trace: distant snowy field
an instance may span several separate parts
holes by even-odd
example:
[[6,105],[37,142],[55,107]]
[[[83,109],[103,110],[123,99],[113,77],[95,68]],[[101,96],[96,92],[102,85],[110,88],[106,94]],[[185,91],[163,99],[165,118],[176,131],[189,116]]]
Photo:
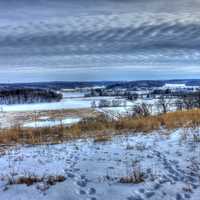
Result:
[[[117,107],[109,107],[95,108],[96,111],[106,114],[109,117],[115,119],[129,115],[132,115],[133,111],[133,105],[141,105],[143,102],[149,106],[149,110],[152,114],[156,114],[161,112],[158,107],[157,103],[158,99],[139,99],[135,101],[129,101],[122,98],[113,96],[109,97],[101,96],[103,97],[84,97],[84,93],[76,92],[63,92],[63,98],[60,102],[44,103],[19,104],[11,105],[0,105],[0,126],[4,128],[9,127],[12,125],[17,125],[18,121],[12,123],[12,117],[9,115],[21,115],[20,113],[26,112],[32,114],[35,112],[44,111],[54,111],[58,112],[63,109],[67,110],[68,109],[86,109],[91,108],[92,102],[95,101],[95,104],[98,105],[99,101],[104,100],[102,99],[111,101],[117,99],[124,101],[126,105],[124,105]],[[21,123],[21,120],[19,123],[20,124],[25,127],[48,127],[57,126],[61,124],[66,125],[70,125],[71,119],[67,119],[63,118],[64,119],[53,119],[49,120],[49,119],[43,120],[45,119],[40,119],[36,121],[25,121],[25,123]],[[168,111],[173,111],[177,109],[173,106],[171,104]],[[80,116],[79,119],[74,121],[73,123],[80,121]],[[5,117],[6,116],[9,118],[5,119]],[[7,113],[7,115],[4,114]]]
[[[170,136],[163,131],[146,135],[141,134],[137,134],[126,136],[118,136],[109,141],[102,143],[93,142],[92,140],[82,141],[81,140],[55,145],[44,145],[32,147],[19,147],[5,154],[0,157],[0,198],[4,200],[34,200],[38,199],[43,200],[114,200],[162,200],[181,200],[186,199],[199,200],[200,192],[200,168],[199,151],[200,153],[199,143],[192,140],[191,133],[188,129],[188,138],[184,137],[185,130],[180,129],[175,131]],[[62,175],[66,177],[65,181],[52,186],[46,187],[44,183],[36,183],[31,186],[21,185],[6,185],[8,177],[12,175],[13,179],[25,175],[33,174],[37,176]],[[134,165],[140,166],[140,170],[144,173],[144,182],[136,184],[131,183],[129,184],[119,183],[120,178],[131,174],[135,170]],[[195,133],[199,133],[198,129]]]
[[91,101],[89,100],[85,100],[81,98],[79,98],[73,99],[69,98],[67,99],[63,99],[63,100],[59,102],[45,103],[27,104],[6,105],[2,105],[1,107],[4,112],[19,112],[32,111],[49,110],[53,110],[68,109],[89,108],[91,104]]
[[[98,102],[103,99],[108,100],[113,100],[117,98],[115,97],[103,97],[105,96],[99,97],[83,97],[83,93],[71,93],[69,94],[65,93],[63,98],[60,102],[44,103],[21,104],[9,105],[0,105],[1,111],[6,112],[21,112],[49,110],[50,110],[72,109],[91,108],[91,104],[93,100],[94,101]],[[152,105],[157,101],[155,100],[145,100],[137,99],[139,100],[133,102],[129,101],[125,101],[128,103],[127,104],[124,108],[123,106],[119,107],[108,108],[108,110],[115,110],[120,113],[121,111],[123,112],[125,111],[134,105],[143,103],[152,104]]]
[[6,112],[21,112],[32,111],[51,110],[71,109],[91,108],[91,102],[94,100],[98,101],[102,99],[106,99],[111,100],[116,98],[114,97],[91,97],[85,98],[83,93],[64,93],[63,98],[60,102],[42,103],[25,104],[5,105],[0,105],[0,107],[1,111]]

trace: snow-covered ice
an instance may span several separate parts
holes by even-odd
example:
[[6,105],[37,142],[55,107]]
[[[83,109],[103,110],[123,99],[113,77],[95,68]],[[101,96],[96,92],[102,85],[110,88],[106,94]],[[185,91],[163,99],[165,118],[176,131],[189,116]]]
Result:
[[81,98],[79,97],[84,97],[85,94],[82,92],[62,92],[63,98],[79,98],[77,97]]
[[73,99],[69,98],[67,99],[63,99],[63,100],[59,102],[45,103],[24,104],[8,105],[2,105],[1,107],[4,112],[19,112],[32,111],[49,110],[53,110],[70,109],[87,108],[89,108],[91,104],[91,102],[89,99],[88,101],[84,100],[81,98],[75,98]]
[[54,119],[48,119],[37,121],[28,122],[24,123],[23,127],[37,128],[38,127],[51,127],[61,125],[70,125],[78,122],[82,119],[78,117],[67,117],[69,118],[59,119],[61,120],[56,119],[52,120]]

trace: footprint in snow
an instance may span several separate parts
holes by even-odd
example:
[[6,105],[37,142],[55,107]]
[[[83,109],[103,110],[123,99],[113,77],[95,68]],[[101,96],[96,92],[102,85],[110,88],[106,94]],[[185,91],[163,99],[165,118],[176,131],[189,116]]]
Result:
[[89,188],[88,193],[90,195],[92,195],[96,193],[96,189],[94,188]]
[[87,185],[87,181],[85,180],[80,180],[76,182],[77,185],[81,187],[86,187]]

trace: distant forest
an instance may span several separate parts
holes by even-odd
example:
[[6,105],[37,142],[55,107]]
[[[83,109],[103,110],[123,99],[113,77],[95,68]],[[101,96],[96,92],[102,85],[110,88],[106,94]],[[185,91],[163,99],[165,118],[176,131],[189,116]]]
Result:
[[6,105],[15,104],[36,103],[43,102],[51,102],[60,101],[62,98],[62,94],[56,92],[52,90],[42,89],[23,88],[19,89],[6,89],[0,90],[0,104],[8,104]]
[[157,87],[161,87],[168,83],[169,84],[184,84],[188,86],[200,86],[200,80],[198,79],[182,79],[178,80],[147,80],[135,81],[119,82],[107,85],[107,89],[122,88],[130,89],[131,88],[142,87],[146,88]]
[[51,89],[55,90],[66,89],[71,89],[88,87],[103,86],[107,87],[108,89],[117,88],[123,88],[144,87],[160,87],[166,84],[167,83],[181,84],[185,84],[189,86],[200,86],[200,79],[181,79],[177,80],[150,80],[130,81],[101,81],[81,82],[76,82],[78,81],[72,82],[59,81],[57,82],[46,82],[26,83],[14,83],[8,84],[4,83],[0,84],[0,90],[3,89],[12,89],[27,88],[38,89],[36,88],[45,89]]

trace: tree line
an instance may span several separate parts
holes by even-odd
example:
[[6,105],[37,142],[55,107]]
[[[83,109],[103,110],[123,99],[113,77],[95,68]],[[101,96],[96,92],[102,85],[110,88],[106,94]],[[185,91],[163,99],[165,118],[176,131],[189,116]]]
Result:
[[62,98],[62,94],[58,93],[55,91],[48,89],[37,89],[27,88],[23,88],[21,89],[16,89],[4,90],[0,90],[0,104],[8,104],[6,105],[15,104],[36,103],[43,102],[51,102],[60,101]]

